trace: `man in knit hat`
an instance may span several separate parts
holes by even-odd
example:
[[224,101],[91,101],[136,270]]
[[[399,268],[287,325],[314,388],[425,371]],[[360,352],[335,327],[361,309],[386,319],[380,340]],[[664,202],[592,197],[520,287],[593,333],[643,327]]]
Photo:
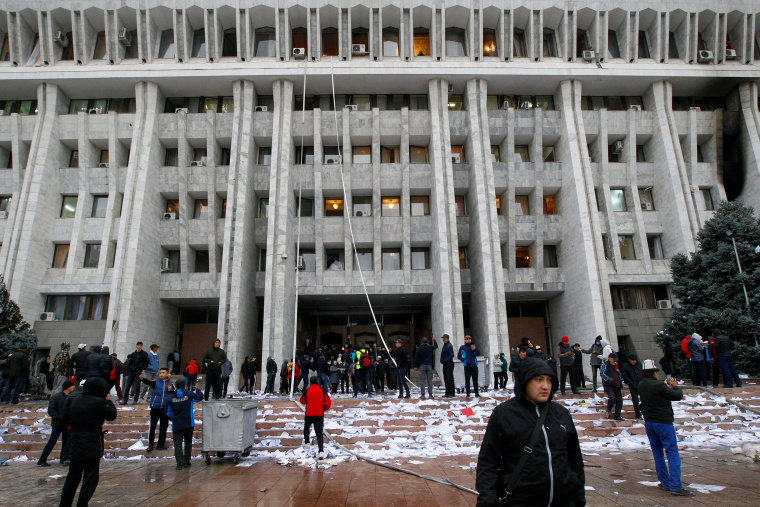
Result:
[[561,394],[565,395],[565,381],[569,374],[570,385],[573,393],[578,395],[578,391],[574,381],[575,377],[574,358],[575,354],[569,342],[569,336],[563,336],[561,342],[557,347],[556,357],[559,359],[561,368],[560,387]]

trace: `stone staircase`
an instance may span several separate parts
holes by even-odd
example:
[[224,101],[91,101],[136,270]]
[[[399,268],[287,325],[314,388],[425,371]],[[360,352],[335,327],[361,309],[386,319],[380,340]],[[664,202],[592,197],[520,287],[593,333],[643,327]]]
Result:
[[[476,454],[491,412],[496,405],[508,399],[511,393],[505,390],[485,392],[479,400],[462,398],[420,401],[415,393],[413,399],[397,400],[395,391],[371,398],[362,397],[354,399],[347,395],[336,395],[325,422],[325,428],[339,444],[358,451],[421,457],[449,453]],[[722,399],[686,387],[686,399],[674,404],[677,431],[682,441],[693,442],[728,440],[743,433],[760,435],[760,416],[727,403]],[[570,394],[554,398],[571,411],[584,450],[616,442],[646,437],[643,421],[636,421],[630,400],[626,393],[622,422],[605,418],[606,397],[584,392],[577,395]],[[47,441],[50,423],[44,401],[28,401],[15,406],[3,405],[0,409],[0,458],[37,460]],[[295,404],[285,398],[256,396],[259,406],[257,417],[257,435],[253,451],[261,456],[279,456],[301,446],[303,414]],[[146,445],[150,414],[146,404],[119,408],[117,420],[104,426],[109,431],[105,438],[106,458],[173,457],[171,431],[166,441],[168,450],[146,454],[139,441]],[[716,389],[747,405],[760,409],[760,384],[747,382],[742,389]],[[195,451],[200,455],[202,430],[202,403],[196,408]],[[50,458],[59,457],[60,440]],[[462,409],[473,409],[473,415],[464,415]]]

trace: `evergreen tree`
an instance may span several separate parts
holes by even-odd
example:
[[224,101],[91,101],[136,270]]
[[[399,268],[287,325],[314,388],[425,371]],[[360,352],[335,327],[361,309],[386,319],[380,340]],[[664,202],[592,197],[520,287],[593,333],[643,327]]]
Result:
[[18,305],[11,299],[2,275],[0,275],[0,336],[8,334],[14,334],[29,329],[30,325],[24,321]]
[[[723,202],[697,236],[699,249],[688,257],[682,254],[674,256],[671,262],[671,269],[674,282],[671,286],[672,295],[678,300],[678,306],[672,311],[667,326],[654,337],[668,354],[672,350],[681,376],[685,377],[689,370],[684,355],[680,353],[680,342],[688,334],[696,332],[707,339],[713,328],[717,327],[734,341],[735,346],[733,354],[737,369],[748,374],[760,374],[760,351],[755,348],[756,323],[760,314],[760,222],[754,215],[753,209],[736,202]],[[746,287],[750,305],[748,311],[742,281]],[[736,257],[737,252],[743,272],[739,273]],[[736,254],[733,245],[732,236],[736,243]]]

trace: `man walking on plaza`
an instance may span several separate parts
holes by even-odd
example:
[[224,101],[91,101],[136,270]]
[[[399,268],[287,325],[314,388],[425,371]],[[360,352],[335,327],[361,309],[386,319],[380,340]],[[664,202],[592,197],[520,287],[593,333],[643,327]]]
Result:
[[566,379],[569,375],[570,386],[573,394],[578,394],[577,388],[575,384],[575,355],[573,349],[570,345],[568,336],[563,336],[561,342],[557,347],[556,352],[557,359],[559,359],[561,368],[560,384],[560,391],[563,396],[565,393],[565,385]]
[[[692,497],[694,493],[683,488],[680,478],[681,472],[681,465],[676,434],[674,426],[674,415],[671,402],[683,399],[683,391],[678,387],[677,380],[673,377],[668,384],[659,381],[658,369],[653,360],[645,360],[643,367],[643,378],[637,387],[642,402],[641,406],[645,421],[645,427],[654,458],[660,489],[670,491],[672,495]],[[667,465],[663,456],[667,455]]]
[[62,384],[62,391],[55,394],[50,398],[47,411],[51,419],[51,433],[48,441],[37,463],[38,466],[51,466],[47,463],[47,459],[58,440],[59,436],[62,436],[62,441],[60,461],[64,462],[68,459],[66,453],[66,446],[68,438],[68,428],[63,423],[63,414],[66,397],[74,391],[74,384],[66,379]]
[[221,381],[221,370],[222,366],[227,360],[226,352],[222,349],[220,340],[216,339],[213,343],[212,348],[208,349],[205,354],[202,361],[206,365],[206,383],[204,395],[204,400],[208,401],[210,391],[213,385],[213,399],[220,399],[222,386]]
[[428,394],[431,399],[433,398],[432,390],[433,386],[432,382],[433,378],[433,367],[434,351],[438,346],[433,336],[433,347],[429,345],[427,337],[423,337],[422,342],[415,355],[415,370],[419,371],[419,377],[421,393],[421,399],[425,399],[425,387],[427,383]]
[[123,390],[123,398],[121,402],[122,405],[127,405],[131,394],[133,398],[133,404],[137,404],[140,390],[140,381],[139,377],[142,372],[147,367],[149,362],[147,353],[143,349],[143,342],[139,341],[136,344],[136,350],[127,356],[124,368],[125,374],[125,386]]
[[[410,393],[407,381],[407,376],[410,364],[410,356],[403,347],[403,342],[400,338],[395,341],[396,348],[394,352],[394,357],[397,367],[397,380],[399,391],[398,399],[406,398],[410,398]],[[404,397],[404,388],[406,390],[406,394]]]
[[470,385],[471,379],[474,387],[474,393],[476,398],[480,397],[478,390],[478,365],[476,356],[480,355],[480,350],[472,341],[471,336],[467,335],[465,338],[465,344],[461,346],[458,352],[458,359],[463,362],[464,370],[466,396],[470,398]]
[[451,398],[455,397],[455,388],[453,372],[454,368],[454,357],[453,346],[450,342],[449,334],[442,335],[443,344],[439,359],[442,366],[445,389],[445,393],[444,398]]
[[[742,387],[742,383],[738,374],[734,366],[732,354],[733,342],[716,327],[712,331],[715,342],[714,346],[717,353],[717,360],[724,373],[725,387],[734,388],[734,381],[737,387]],[[713,382],[717,384],[717,377]]]

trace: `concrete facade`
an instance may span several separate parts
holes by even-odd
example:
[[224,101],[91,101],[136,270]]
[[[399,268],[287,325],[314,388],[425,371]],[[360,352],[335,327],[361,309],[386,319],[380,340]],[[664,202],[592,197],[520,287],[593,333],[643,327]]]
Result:
[[[760,117],[758,106],[760,2],[640,2],[612,11],[599,1],[470,2],[268,2],[262,1],[122,2],[117,10],[107,1],[38,2],[33,10],[25,2],[6,0],[0,8],[0,38],[7,42],[7,59],[0,64],[0,194],[8,211],[0,216],[0,268],[12,295],[30,322],[48,310],[61,322],[40,321],[36,326],[45,341],[92,339],[95,331],[122,356],[139,340],[160,344],[164,353],[182,344],[185,323],[217,324],[217,335],[237,365],[247,355],[280,360],[309,339],[321,343],[320,327],[345,338],[372,334],[364,292],[365,284],[383,334],[408,332],[411,346],[423,336],[449,334],[456,348],[471,333],[487,357],[509,349],[520,337],[510,335],[508,319],[541,312],[546,342],[552,348],[564,334],[588,347],[597,333],[646,357],[658,358],[651,339],[668,314],[669,258],[694,251],[696,234],[722,198],[739,198],[756,207],[760,204]],[[67,260],[57,265],[56,245],[68,245]],[[295,59],[292,49],[305,42],[306,59]],[[299,191],[310,209],[297,216]],[[366,264],[360,273],[354,243]],[[581,52],[588,47],[596,52],[587,62]],[[326,163],[340,153],[342,164]],[[295,273],[301,255],[306,269]],[[361,40],[365,54],[351,46]],[[334,85],[338,110],[331,105]]]

